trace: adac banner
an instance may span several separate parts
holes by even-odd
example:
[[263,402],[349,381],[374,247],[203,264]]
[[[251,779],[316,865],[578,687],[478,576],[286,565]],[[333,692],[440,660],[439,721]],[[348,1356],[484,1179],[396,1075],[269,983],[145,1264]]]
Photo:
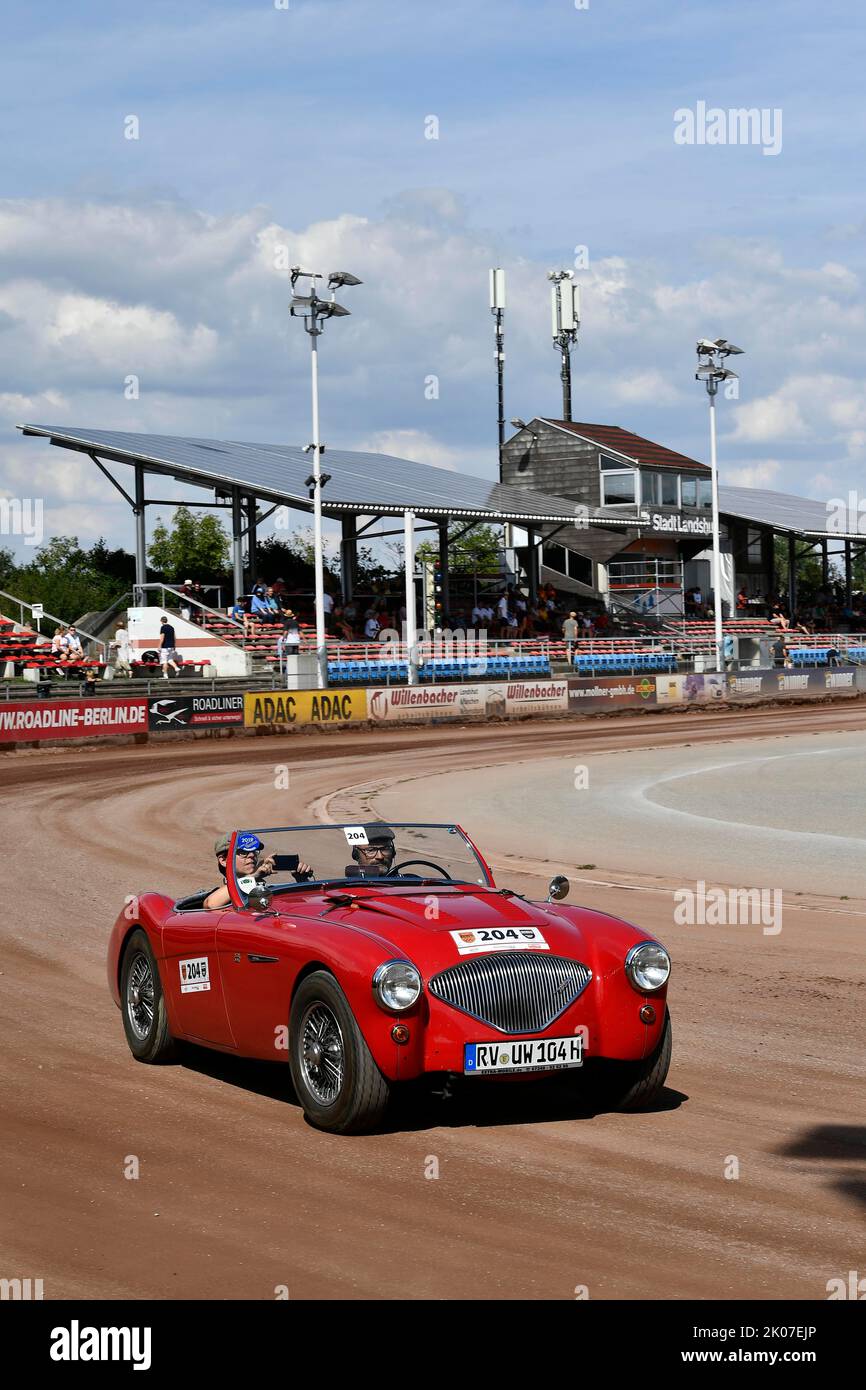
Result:
[[735,700],[818,697],[857,692],[857,667],[853,665],[843,665],[836,667],[801,669],[789,668],[768,670],[751,668],[727,675],[727,698]]
[[452,719],[503,717],[506,713],[505,691],[502,683],[460,684],[448,685],[395,686],[375,688],[368,691],[368,717],[372,722],[429,721]]
[[244,720],[246,727],[259,728],[313,724],[331,725],[367,720],[367,689],[335,690],[270,691],[244,694]]
[[208,695],[152,698],[148,699],[148,722],[150,731],[163,731],[181,728],[192,728],[244,726],[244,693],[216,693]]
[[104,699],[95,696],[82,700],[7,701],[0,705],[0,742],[7,742],[102,737],[113,735],[148,732],[148,701],[143,698]]
[[597,678],[573,678],[568,680],[568,707],[570,712],[597,711],[603,709],[654,706],[656,702],[656,683],[654,678],[647,676],[614,676]]

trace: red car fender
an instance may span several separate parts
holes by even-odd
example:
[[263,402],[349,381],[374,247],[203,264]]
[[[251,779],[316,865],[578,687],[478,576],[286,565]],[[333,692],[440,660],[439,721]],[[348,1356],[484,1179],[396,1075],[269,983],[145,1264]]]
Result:
[[158,965],[163,992],[166,999],[168,1022],[170,1031],[174,1036],[179,1032],[178,1020],[174,1017],[163,968],[164,952],[162,941],[162,925],[165,914],[173,909],[173,901],[161,894],[149,892],[139,895],[131,895],[127,898],[125,907],[118,916],[110,932],[106,964],[109,989],[116,1005],[121,1006],[120,981],[123,954],[128,937],[138,928],[145,932]]

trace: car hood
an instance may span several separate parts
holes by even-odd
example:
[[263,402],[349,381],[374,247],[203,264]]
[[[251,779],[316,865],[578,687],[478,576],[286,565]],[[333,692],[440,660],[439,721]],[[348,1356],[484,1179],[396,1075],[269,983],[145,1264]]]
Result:
[[[651,935],[644,930],[605,914],[557,903],[537,903],[493,889],[475,888],[438,892],[433,885],[387,893],[362,890],[352,894],[352,903],[334,904],[335,895],[321,898],[321,916],[377,939],[396,954],[412,960],[426,976],[471,957],[459,948],[485,944],[477,935],[472,942],[455,938],[451,933],[477,934],[495,930],[537,928],[550,952],[583,961],[595,974],[621,964],[629,947]],[[510,949],[506,940],[492,939],[488,949]],[[512,949],[525,949],[525,939],[515,941]]]

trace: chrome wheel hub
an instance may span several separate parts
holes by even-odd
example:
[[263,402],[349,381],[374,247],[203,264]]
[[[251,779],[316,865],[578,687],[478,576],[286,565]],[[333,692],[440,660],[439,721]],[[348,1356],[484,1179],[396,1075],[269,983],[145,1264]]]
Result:
[[126,1012],[132,1029],[138,1040],[145,1041],[151,1032],[154,1018],[154,981],[149,961],[142,952],[138,952],[133,961],[127,978],[126,1001]]
[[301,1042],[300,1062],[305,1080],[311,1092],[322,1105],[330,1105],[336,1102],[342,1090],[344,1074],[344,1046],[343,1037],[337,1018],[329,1007],[319,1001],[308,1007],[302,1021],[300,1033]]

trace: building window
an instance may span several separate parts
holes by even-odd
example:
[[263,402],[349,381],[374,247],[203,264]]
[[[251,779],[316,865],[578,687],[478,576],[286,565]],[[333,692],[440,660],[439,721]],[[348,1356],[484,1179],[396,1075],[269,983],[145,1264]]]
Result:
[[674,473],[670,473],[661,475],[661,481],[662,495],[661,500],[663,505],[668,506],[679,506],[679,476]]
[[762,532],[754,528],[748,528],[747,539],[747,556],[748,562],[752,565],[761,566],[763,558],[762,541]]
[[697,481],[694,477],[682,476],[681,481],[682,503],[683,507],[695,507],[697,504]]
[[697,485],[698,507],[712,507],[712,485],[711,480],[703,479],[699,479]]

